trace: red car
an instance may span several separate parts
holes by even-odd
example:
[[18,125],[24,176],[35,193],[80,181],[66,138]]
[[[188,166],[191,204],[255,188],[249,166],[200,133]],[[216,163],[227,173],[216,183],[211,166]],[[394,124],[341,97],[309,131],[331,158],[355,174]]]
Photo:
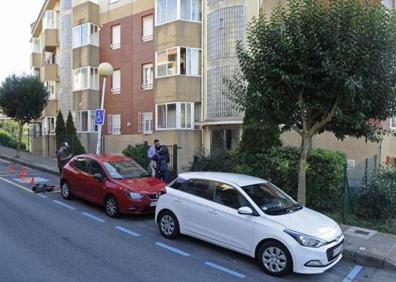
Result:
[[70,160],[62,170],[61,177],[61,193],[64,199],[71,199],[73,195],[82,198],[94,203],[105,206],[107,215],[111,217],[117,217],[120,213],[127,214],[141,214],[154,212],[158,198],[161,194],[165,193],[165,183],[158,179],[150,176],[144,169],[131,159],[120,155],[98,155],[89,154],[77,156]]

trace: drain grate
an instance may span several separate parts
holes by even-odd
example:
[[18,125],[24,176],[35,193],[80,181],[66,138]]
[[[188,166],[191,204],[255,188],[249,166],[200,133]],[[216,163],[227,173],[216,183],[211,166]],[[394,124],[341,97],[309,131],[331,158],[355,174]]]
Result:
[[357,230],[354,231],[354,233],[366,236],[370,235],[370,232],[369,232],[362,230],[357,229]]

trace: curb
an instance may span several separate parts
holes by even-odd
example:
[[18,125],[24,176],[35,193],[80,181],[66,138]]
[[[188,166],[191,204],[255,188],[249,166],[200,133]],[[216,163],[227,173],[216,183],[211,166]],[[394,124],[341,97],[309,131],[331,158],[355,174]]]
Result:
[[24,166],[39,170],[46,172],[53,175],[59,176],[59,172],[58,171],[45,166],[40,165],[36,164],[29,163],[25,161],[5,155],[0,154],[0,158],[3,159],[20,164]]

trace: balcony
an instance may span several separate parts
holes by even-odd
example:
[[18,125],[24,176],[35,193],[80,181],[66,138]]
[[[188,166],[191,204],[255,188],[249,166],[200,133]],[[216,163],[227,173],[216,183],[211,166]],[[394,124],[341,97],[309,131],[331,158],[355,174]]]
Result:
[[43,31],[42,38],[43,49],[48,52],[54,52],[59,45],[58,34],[58,29],[47,29]]
[[44,64],[41,68],[40,73],[40,77],[42,81],[59,81],[58,69],[58,65],[56,64]]
[[164,25],[158,26],[154,30],[154,39],[155,45],[154,47],[156,51],[174,47],[177,46],[187,46],[195,48],[201,48],[201,24],[193,22],[179,21],[175,21]]
[[91,45],[87,45],[78,48],[74,48],[73,51],[73,69],[74,69],[87,66],[98,66],[99,64],[99,47],[98,47]]
[[85,23],[91,23],[99,25],[100,21],[99,16],[100,18],[99,6],[96,1],[78,0],[80,1],[73,1],[73,26],[77,26],[82,24]]
[[30,60],[31,58],[30,66],[31,68],[36,67],[40,67],[41,65],[41,54],[39,53],[31,53],[31,55]]
[[201,77],[194,77],[184,76],[178,75],[180,76],[172,76],[156,79],[154,80],[155,86],[155,103],[163,103],[175,101],[196,102],[200,102],[201,84]]
[[58,104],[57,100],[49,100],[47,105],[44,110],[42,114],[42,116],[57,116],[58,110]]

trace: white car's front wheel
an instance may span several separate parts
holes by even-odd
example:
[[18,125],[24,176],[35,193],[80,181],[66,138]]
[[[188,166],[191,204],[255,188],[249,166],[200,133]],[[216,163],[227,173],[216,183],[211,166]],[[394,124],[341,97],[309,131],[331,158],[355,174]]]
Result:
[[261,245],[259,249],[257,258],[259,263],[267,274],[274,276],[284,276],[292,271],[292,260],[291,256],[289,252],[285,246],[279,242],[275,241],[267,241]]
[[180,234],[179,223],[176,217],[172,212],[168,211],[164,211],[159,214],[158,221],[159,228],[161,233],[165,238],[169,239],[173,239],[177,238]]

